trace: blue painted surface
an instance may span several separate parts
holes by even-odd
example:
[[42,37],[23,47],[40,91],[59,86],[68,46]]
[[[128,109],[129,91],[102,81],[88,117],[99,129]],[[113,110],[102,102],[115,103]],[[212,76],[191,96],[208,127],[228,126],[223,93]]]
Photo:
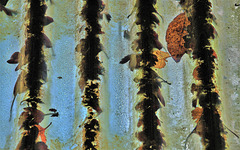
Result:
[[[52,77],[51,89],[50,88],[51,98],[51,105],[52,107],[57,109],[60,114],[58,118],[54,119],[53,124],[55,126],[48,131],[49,137],[56,137],[58,138],[60,142],[67,143],[67,140],[71,138],[73,134],[73,128],[72,128],[74,121],[74,108],[75,104],[74,99],[75,93],[75,84],[76,80],[75,75],[75,69],[74,51],[72,51],[74,48],[74,37],[64,36],[64,35],[58,38],[60,39],[55,41],[55,47],[54,47],[56,55],[52,62],[51,62],[53,70],[52,71],[53,73],[51,77]],[[62,77],[62,79],[58,79],[58,77]]]
[[[0,74],[1,78],[0,79],[0,87],[1,91],[0,98],[0,112],[1,116],[0,123],[1,126],[0,131],[1,134],[0,139],[0,148],[2,148],[3,149],[6,143],[6,141],[9,135],[10,135],[14,132],[13,127],[14,129],[14,121],[9,122],[9,115],[11,104],[13,97],[13,88],[18,76],[18,72],[13,71],[15,70],[16,65],[9,64],[6,62],[14,52],[19,50],[19,43],[18,38],[11,34],[5,37],[6,40],[1,41],[0,44],[1,57],[0,62],[1,69]],[[13,118],[17,117],[16,116],[16,106],[18,102],[15,102],[15,104],[13,108]]]

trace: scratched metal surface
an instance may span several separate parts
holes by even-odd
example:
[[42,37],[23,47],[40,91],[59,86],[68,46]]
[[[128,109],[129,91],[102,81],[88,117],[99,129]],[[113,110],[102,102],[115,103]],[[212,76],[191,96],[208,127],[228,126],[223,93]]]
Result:
[[[77,84],[77,68],[75,64],[74,48],[77,43],[77,30],[82,23],[79,26],[78,12],[82,2],[75,0],[65,1],[61,0],[55,1],[53,5],[48,5],[47,15],[53,17],[55,21],[44,29],[47,36],[51,39],[56,56],[52,56],[52,49],[46,49],[46,57],[48,65],[48,81],[44,88],[44,97],[45,104],[41,105],[42,110],[46,111],[52,107],[58,109],[60,116],[56,118],[45,119],[42,125],[46,127],[49,122],[53,122],[52,126],[46,131],[47,140],[47,144],[51,150],[60,150],[79,149],[82,143],[81,129],[77,127],[85,117],[86,110],[81,104],[81,94]],[[101,21],[105,34],[100,36],[109,60],[102,52],[100,55],[105,68],[105,74],[101,79],[101,105],[103,112],[99,117],[101,124],[100,149],[106,150],[111,149],[117,150],[126,149],[135,149],[139,144],[135,137],[136,126],[139,114],[134,110],[136,95],[136,85],[132,80],[136,73],[129,70],[127,65],[120,65],[119,62],[122,57],[132,53],[130,42],[123,38],[123,31],[130,28],[134,21],[134,16],[127,20],[126,16],[130,13],[134,3],[133,0],[109,0],[105,2],[108,9],[112,16],[112,21],[108,24],[106,20]],[[214,43],[215,49],[218,55],[217,83],[222,102],[222,113],[224,124],[240,136],[239,83],[240,81],[239,64],[239,54],[239,8],[233,5],[237,2],[233,0],[213,0],[213,12],[217,18],[217,25],[215,25],[218,35]],[[24,107],[18,104],[22,99],[24,94],[19,96],[13,112],[14,121],[8,122],[11,101],[13,97],[12,92],[18,73],[14,71],[15,65],[11,65],[6,63],[13,52],[20,50],[23,42],[23,13],[24,1],[10,0],[6,7],[19,11],[18,15],[11,17],[6,16],[3,12],[0,12],[0,47],[1,55],[0,64],[1,68],[0,75],[0,86],[1,90],[0,95],[0,149],[4,150],[15,149],[16,145],[19,141],[20,135],[17,124],[18,118]],[[192,130],[195,124],[191,117],[191,97],[190,88],[193,81],[192,72],[194,65],[193,61],[185,54],[180,63],[176,63],[169,57],[166,67],[158,72],[162,77],[172,83],[172,85],[163,84],[162,92],[166,102],[166,106],[159,111],[159,116],[162,123],[162,128],[167,144],[166,150],[176,150],[183,149],[185,140],[187,136]],[[160,14],[164,17],[164,20],[156,30],[159,34],[160,41],[166,47],[165,35],[168,25],[176,15],[180,13],[181,9],[177,2],[172,0],[158,0],[157,6]],[[240,147],[239,139],[229,132],[227,136],[228,149],[235,150]],[[193,135],[188,142],[188,149],[197,150],[201,149],[200,139],[197,135]],[[60,75],[63,79],[59,79]]]

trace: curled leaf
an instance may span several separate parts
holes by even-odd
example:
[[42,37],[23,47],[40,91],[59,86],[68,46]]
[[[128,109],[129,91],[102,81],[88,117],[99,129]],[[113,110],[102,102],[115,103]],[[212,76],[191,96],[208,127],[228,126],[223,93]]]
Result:
[[122,64],[123,64],[129,61],[130,60],[130,56],[132,55],[128,55],[124,57],[124,59],[123,57],[119,63]]
[[48,16],[45,16],[43,21],[45,26],[50,24],[50,23],[54,22],[53,18]]
[[203,112],[203,108],[199,107],[196,107],[195,109],[191,111],[192,115],[192,119],[197,121],[194,122],[198,123],[201,117]]
[[129,61],[129,67],[132,72],[135,68],[136,69],[140,67],[140,64],[141,58],[139,54],[130,54],[132,55],[128,55],[123,58],[122,59],[120,62],[120,64],[123,64]]
[[58,112],[54,112],[51,116],[52,117],[58,117],[59,115],[59,113]]
[[161,93],[161,91],[159,87],[157,91],[157,96],[160,101],[163,105],[164,107],[165,105],[165,101]]
[[45,114],[41,111],[37,109],[35,109],[31,107],[27,107],[23,109],[26,110],[24,111],[32,115],[33,119],[33,121],[37,123],[37,124],[41,123],[44,118],[44,116]]
[[161,50],[156,50],[152,53],[157,56],[157,60],[158,60],[155,65],[155,66],[153,67],[158,68],[160,69],[165,67],[167,60],[166,59],[171,56],[166,52],[160,51]]
[[151,14],[151,18],[153,21],[154,22],[159,25],[160,21],[159,20],[155,14]]
[[43,33],[43,41],[44,45],[48,48],[52,48],[52,44],[49,38]]
[[143,125],[143,121],[142,117],[141,117],[138,122],[137,125],[137,127],[139,127]]
[[191,92],[193,95],[194,91],[197,91],[198,87],[194,82],[191,86]]
[[212,52],[213,57],[217,59],[218,58],[216,53],[212,48],[212,50],[213,54]]
[[17,14],[17,11],[12,10],[7,8],[3,5],[2,4],[1,2],[0,7],[0,11],[3,11],[7,14],[5,15],[12,16],[13,14]]
[[147,141],[147,138],[144,132],[142,131],[137,133],[137,137],[139,141]]
[[53,108],[50,108],[49,111],[56,112],[57,110]]
[[[22,66],[26,65],[28,62],[28,50],[27,50],[25,45],[21,48],[18,58],[18,65],[15,69],[15,71],[17,71],[22,68]],[[27,43],[27,40],[26,41]]]
[[44,128],[39,125],[34,125],[38,128],[39,132],[39,136],[41,137],[42,142],[46,143],[47,140],[45,134],[45,130],[53,123],[51,123],[45,128]]
[[111,16],[109,13],[105,13],[106,18],[108,22],[110,22],[112,17]]
[[23,70],[18,77],[14,87],[13,94],[14,98],[13,98],[10,110],[10,116],[9,121],[11,121],[12,113],[13,104],[14,104],[17,94],[20,94],[26,92],[28,88],[27,85],[26,77],[27,73],[27,72]]
[[47,139],[46,141],[45,130],[45,128],[44,128],[39,125],[34,125],[38,128],[39,132],[39,136],[41,137],[42,142],[46,143]]
[[154,43],[153,47],[154,47],[160,50],[160,48],[161,50],[163,46],[162,45],[158,39],[157,37],[155,40],[154,38]]
[[49,150],[47,145],[43,142],[37,142],[34,147],[34,150]]
[[198,71],[199,67],[198,65],[193,71],[193,74],[192,74],[195,80],[200,80]]
[[19,127],[20,125],[20,129],[24,127],[24,123],[27,119],[29,116],[28,112],[24,112],[26,111],[22,112],[20,116],[18,122]]
[[10,64],[17,64],[18,62],[19,56],[19,52],[14,52],[11,56],[9,60],[7,62]]

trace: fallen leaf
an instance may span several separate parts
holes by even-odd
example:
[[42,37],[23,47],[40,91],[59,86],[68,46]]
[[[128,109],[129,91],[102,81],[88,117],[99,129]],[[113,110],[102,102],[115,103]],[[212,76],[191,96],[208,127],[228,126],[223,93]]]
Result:
[[198,87],[194,82],[191,86],[191,92],[193,95],[195,90],[196,92],[198,89]]
[[214,57],[215,58],[217,59],[217,55],[215,51],[212,49],[213,53],[212,54]]
[[13,104],[14,104],[17,94],[20,94],[26,92],[28,88],[27,85],[26,77],[27,73],[27,72],[23,70],[19,75],[16,82],[14,87],[13,94],[14,98],[13,98],[10,110],[10,116],[9,121],[11,121],[12,113]]
[[11,56],[9,60],[6,61],[10,64],[17,64],[18,62],[19,56],[19,52],[14,52]]
[[130,60],[130,56],[132,55],[128,55],[124,57],[124,59],[123,57],[119,63],[122,64],[123,64],[129,61]]
[[58,117],[60,115],[58,114],[60,113],[56,112],[52,114],[51,117]]
[[49,111],[56,112],[58,111],[54,108],[50,108]]
[[52,48],[52,44],[49,38],[43,33],[43,43],[46,47],[47,48]]
[[18,71],[20,69],[22,69],[20,68],[28,63],[28,50],[27,50],[25,45],[21,48],[18,58],[18,65],[15,69],[15,71]]
[[195,80],[200,80],[198,71],[199,67],[198,65],[193,71],[193,74],[192,74]]
[[194,122],[198,123],[201,117],[203,112],[203,108],[199,107],[196,107],[195,109],[191,111],[192,115],[192,119],[197,121]]
[[23,111],[20,116],[18,122],[18,126],[20,126],[20,129],[24,127],[24,123],[27,119],[29,115],[27,112]]
[[44,116],[45,114],[41,111],[37,109],[31,107],[27,107],[23,109],[26,110],[24,111],[32,115],[33,117],[33,122],[34,120],[37,124],[41,123],[44,118]]
[[143,125],[143,119],[142,118],[140,119],[139,120],[137,124],[137,127],[139,127]]
[[159,20],[155,14],[151,14],[151,18],[153,21],[154,22],[159,25],[160,21]]
[[109,13],[105,13],[106,18],[108,22],[110,22],[112,17],[111,16]]
[[158,39],[156,37],[154,40],[154,45],[152,46],[160,50],[160,48],[161,50],[163,46],[162,45]]
[[160,69],[165,67],[167,60],[166,59],[171,56],[166,52],[160,51],[161,50],[156,50],[152,53],[157,56],[158,61],[156,63],[154,67],[157,68],[159,68]]
[[45,130],[47,130],[39,125],[34,125],[38,128],[39,132],[39,136],[41,137],[42,142],[46,143],[47,140],[45,134]]
[[157,91],[157,96],[160,101],[163,105],[164,107],[165,105],[165,101],[161,93],[161,91],[159,87]]
[[147,139],[147,138],[144,132],[142,131],[137,133],[137,137],[139,141],[146,141]]
[[37,142],[34,147],[34,150],[49,150],[47,145],[43,142]]
[[133,70],[139,68],[140,66],[141,57],[140,54],[130,54],[132,55],[128,55],[121,59],[120,64],[123,64],[129,61],[129,67],[132,72]]
[[12,16],[14,13],[16,16],[17,12],[17,11],[12,10],[5,7],[4,5],[0,4],[0,11],[3,11],[7,14],[5,15]]
[[53,22],[54,22],[53,18],[48,16],[45,16],[43,22],[44,22],[44,26],[48,25]]
[[38,136],[40,136],[42,141],[42,142],[46,143],[47,140],[45,135],[45,131],[50,125],[51,127],[52,122],[45,128],[44,128],[39,125],[34,125],[38,128],[39,132]]

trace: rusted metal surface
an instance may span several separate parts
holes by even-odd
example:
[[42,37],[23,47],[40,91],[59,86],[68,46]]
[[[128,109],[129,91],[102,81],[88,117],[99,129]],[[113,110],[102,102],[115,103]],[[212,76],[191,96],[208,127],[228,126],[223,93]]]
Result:
[[[41,105],[41,110],[46,111],[52,107],[57,108],[60,114],[59,118],[55,118],[53,123],[46,133],[48,149],[79,149],[82,145],[82,130],[78,127],[83,121],[86,115],[86,111],[79,101],[82,95],[81,91],[78,87],[78,71],[76,67],[75,52],[76,41],[79,41],[84,35],[77,36],[78,29],[84,24],[80,18],[79,13],[79,8],[83,6],[83,2],[76,0],[67,1],[59,0],[52,0],[52,4],[48,1],[48,8],[46,14],[54,18],[54,22],[43,29],[52,43],[55,56],[52,56],[52,50],[50,49],[45,51],[48,69],[48,81],[44,86],[44,90],[43,97],[48,100],[45,105]],[[137,73],[129,71],[128,65],[120,65],[119,61],[125,56],[132,53],[131,46],[131,41],[124,38],[124,30],[130,30],[134,22],[134,17],[127,18],[135,4],[135,1],[117,0],[108,0],[105,7],[111,15],[112,19],[109,23],[104,19],[100,21],[103,27],[104,34],[102,35],[101,40],[108,57],[103,53],[99,55],[105,69],[105,74],[101,77],[100,88],[100,99],[100,105],[103,111],[99,117],[101,126],[100,130],[99,143],[100,149],[133,149],[139,147],[141,143],[136,139],[137,123],[140,114],[133,110],[138,101],[132,101],[137,99],[137,86],[132,80]],[[220,98],[222,102],[220,109],[223,123],[230,129],[239,135],[240,133],[239,94],[239,62],[238,58],[239,54],[239,6],[235,6],[236,1],[212,0],[212,11],[216,18],[214,25],[217,31],[217,35],[212,43],[217,55],[216,85],[219,91]],[[158,111],[157,116],[160,117],[161,129],[164,133],[165,137],[166,145],[165,149],[184,149],[185,140],[196,125],[191,115],[192,107],[192,100],[191,85],[194,81],[192,75],[193,71],[196,66],[192,59],[185,53],[178,64],[172,58],[168,58],[166,66],[158,72],[160,76],[172,84],[170,85],[163,85],[161,91],[166,103],[165,106]],[[14,71],[16,66],[7,64],[7,61],[14,52],[20,50],[24,43],[24,17],[25,1],[9,0],[6,7],[19,12],[15,15],[11,16],[7,16],[4,12],[0,12],[0,45],[1,57],[0,61],[1,69],[0,76],[1,89],[0,116],[1,132],[0,149],[15,149],[20,139],[20,133],[17,127],[18,118],[24,107],[20,103],[24,96],[20,94],[17,98],[13,108],[13,122],[8,122],[11,103],[13,97],[12,92],[18,73]],[[166,33],[169,23],[179,14],[183,12],[177,1],[171,0],[158,0],[156,6],[164,21],[156,29],[159,39],[163,45],[167,50],[167,44],[165,40]],[[239,139],[227,130],[227,143],[228,149],[233,150],[238,149],[239,145]],[[203,149],[200,138],[196,135],[192,135],[189,139],[187,149]],[[46,118],[42,123],[44,128],[48,125],[49,120]],[[133,33],[138,29],[134,26]]]

